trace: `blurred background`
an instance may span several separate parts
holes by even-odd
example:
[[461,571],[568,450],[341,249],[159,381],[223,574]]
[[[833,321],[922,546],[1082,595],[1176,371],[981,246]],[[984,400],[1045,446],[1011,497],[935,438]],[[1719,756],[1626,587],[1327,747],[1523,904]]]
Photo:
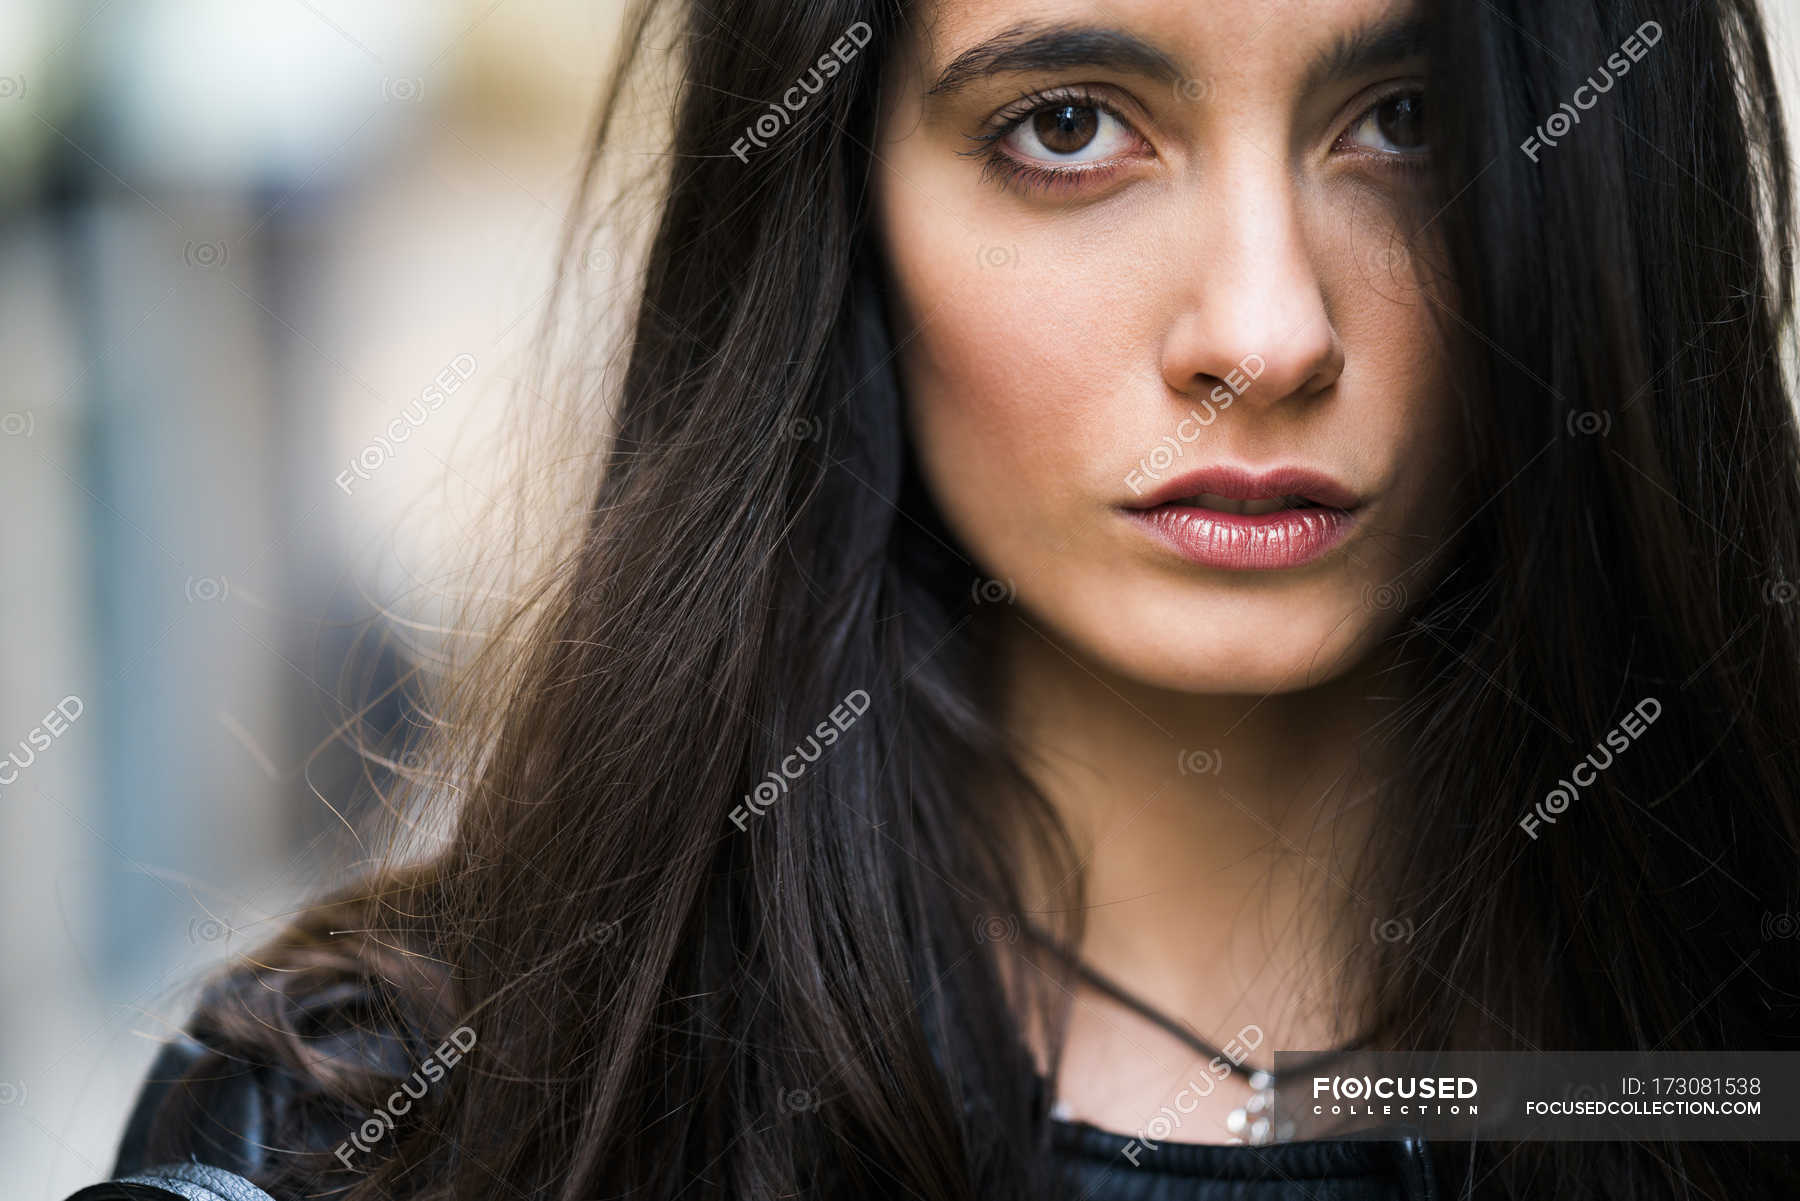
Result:
[[[54,1199],[108,1174],[121,1124],[157,1042],[183,1021],[204,967],[259,941],[289,909],[359,855],[380,773],[348,748],[405,729],[402,644],[427,643],[473,515],[491,501],[497,447],[531,358],[560,230],[624,0],[8,0],[0,14],[0,498],[11,518],[0,524],[0,847],[0,1193]],[[1800,0],[1772,0],[1790,105],[1799,93]]]
[[560,231],[624,0],[7,0],[0,9],[0,496],[9,519],[0,524],[0,847],[0,1195],[54,1199],[109,1174],[118,1133],[155,1044],[183,1020],[204,967],[265,937],[283,914],[358,855],[379,775],[334,730],[374,741],[403,726],[396,642],[428,638],[448,559],[489,497],[494,443],[537,334]]

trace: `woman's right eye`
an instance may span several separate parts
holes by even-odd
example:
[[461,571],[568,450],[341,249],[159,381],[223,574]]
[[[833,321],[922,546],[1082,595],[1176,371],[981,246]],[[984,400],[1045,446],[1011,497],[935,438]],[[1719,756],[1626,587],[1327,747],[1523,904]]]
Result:
[[1098,104],[1059,100],[1040,107],[1022,117],[999,141],[1006,152],[1027,162],[1060,165],[1102,162],[1131,148],[1137,137],[1129,126],[1113,112]]

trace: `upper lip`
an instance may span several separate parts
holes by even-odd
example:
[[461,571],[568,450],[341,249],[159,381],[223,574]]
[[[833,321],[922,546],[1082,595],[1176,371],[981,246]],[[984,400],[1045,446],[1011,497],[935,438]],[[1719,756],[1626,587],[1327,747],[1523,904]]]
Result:
[[1297,466],[1285,466],[1258,471],[1238,466],[1220,465],[1197,470],[1168,480],[1154,490],[1127,503],[1128,508],[1145,509],[1205,493],[1238,500],[1263,500],[1294,496],[1324,507],[1347,509],[1357,506],[1358,498],[1349,488],[1321,472]]

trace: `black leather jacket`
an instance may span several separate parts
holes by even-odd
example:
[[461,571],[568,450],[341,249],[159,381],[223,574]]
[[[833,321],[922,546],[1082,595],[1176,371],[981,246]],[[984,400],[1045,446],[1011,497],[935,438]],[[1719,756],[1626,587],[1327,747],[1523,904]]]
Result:
[[[1133,1165],[1124,1152],[1131,1138],[1085,1124],[1055,1119],[1053,1146],[1085,1201],[1439,1201],[1428,1149],[1421,1140],[1300,1142],[1264,1146],[1164,1143]],[[128,1119],[112,1173],[119,1178],[159,1165],[192,1162],[259,1180],[265,1179],[279,1150],[270,1146],[269,1131],[292,1129],[298,1080],[275,1066],[223,1058],[190,1032],[165,1045],[155,1060]],[[186,1196],[229,1199],[258,1196],[227,1183],[212,1190],[162,1192],[142,1186],[103,1184],[81,1190],[66,1201],[158,1201]],[[355,1117],[309,1107],[303,1127],[308,1148],[328,1150],[339,1144],[355,1123]],[[186,1077],[191,1088],[176,1090],[171,1086]]]

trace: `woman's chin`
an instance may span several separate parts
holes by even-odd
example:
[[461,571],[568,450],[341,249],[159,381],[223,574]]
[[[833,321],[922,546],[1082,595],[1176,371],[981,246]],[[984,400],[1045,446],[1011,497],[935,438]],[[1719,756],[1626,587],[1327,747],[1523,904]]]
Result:
[[1172,693],[1265,696],[1305,691],[1342,678],[1364,663],[1399,621],[1398,613],[1365,603],[1358,597],[1266,598],[1223,604],[1200,595],[1174,604],[1120,605],[1084,613],[1063,606],[1042,616],[1048,626],[1039,629],[1091,670],[1117,677],[1123,683]]

